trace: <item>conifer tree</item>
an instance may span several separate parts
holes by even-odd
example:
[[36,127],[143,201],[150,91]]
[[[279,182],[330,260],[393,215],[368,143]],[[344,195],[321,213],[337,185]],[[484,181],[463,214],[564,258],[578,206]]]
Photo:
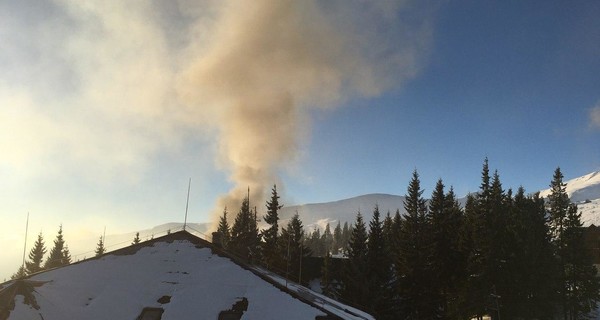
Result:
[[263,261],[268,268],[279,267],[281,263],[278,247],[278,236],[279,228],[278,224],[279,218],[279,210],[284,206],[279,204],[279,196],[277,193],[276,185],[274,185],[272,191],[271,199],[266,202],[267,213],[264,217],[264,221],[269,227],[266,229],[262,230],[262,249]]
[[390,314],[392,294],[391,285],[391,261],[388,254],[389,249],[386,242],[383,225],[380,219],[380,214],[378,204],[374,209],[372,219],[369,224],[369,228],[367,244],[367,270],[369,282],[369,289],[370,295],[369,308],[378,319],[382,319]]
[[256,257],[258,252],[257,248],[260,242],[257,226],[256,217],[256,213],[250,209],[249,198],[248,196],[243,199],[242,204],[231,230],[231,239],[228,245],[228,249],[238,256],[245,259],[251,260]]
[[567,212],[567,216],[564,222],[562,240],[564,246],[561,255],[563,258],[564,270],[566,305],[566,309],[569,319],[581,319],[588,318],[591,312],[596,310],[600,296],[600,280],[597,276],[597,271],[592,262],[589,249],[585,244],[581,219],[581,214],[575,204],[570,204]]
[[72,262],[71,259],[70,251],[69,250],[68,245],[65,244],[62,254],[62,264],[63,266],[68,265]]
[[12,276],[11,274],[11,279],[14,280],[21,279],[27,276],[27,273],[25,268],[21,265],[17,271]]
[[337,254],[339,253],[340,249],[342,246],[342,230],[341,225],[339,220],[334,230],[333,235],[332,254],[336,255]]
[[326,296],[334,298],[334,293],[335,291],[333,286],[331,270],[331,256],[328,252],[324,257],[323,264],[321,271],[321,287],[322,293]]
[[70,256],[68,257],[69,261],[67,264],[64,250],[65,248],[65,243],[62,232],[62,225],[60,225],[58,233],[56,238],[54,241],[54,245],[50,252],[48,257],[44,265],[44,269],[48,269],[62,266],[67,265],[70,261]]
[[230,241],[231,235],[231,233],[227,218],[227,207],[225,207],[223,211],[223,215],[220,217],[219,224],[217,230],[221,237],[221,243],[222,247],[227,249]]
[[362,309],[366,309],[369,305],[370,299],[369,291],[368,274],[367,242],[368,236],[365,224],[361,215],[358,211],[348,245],[347,254],[348,259],[345,264],[342,297],[353,305]]
[[557,290],[558,271],[553,249],[550,240],[550,234],[547,222],[544,200],[539,197],[539,192],[531,196],[525,196],[525,189],[521,186],[515,195],[512,208],[512,221],[511,225],[514,231],[516,240],[513,250],[516,263],[513,268],[515,289],[514,299],[520,303],[514,305],[511,312],[515,318],[530,319],[550,319],[554,317],[556,312],[557,298],[556,294]]
[[139,244],[141,240],[140,241],[139,232],[136,232],[136,234],[131,244],[134,245]]
[[439,308],[435,307],[439,298],[434,288],[431,270],[431,236],[427,219],[427,212],[426,203],[422,196],[423,191],[420,187],[419,175],[415,169],[410,182],[404,202],[406,213],[400,234],[398,257],[396,263],[398,275],[398,289],[402,303],[401,307],[403,316],[414,319],[432,319],[438,317]]
[[443,180],[439,179],[435,187],[429,202],[428,220],[431,225],[432,257],[432,275],[435,279],[433,285],[436,292],[440,295],[438,306],[442,318],[447,318],[452,312],[449,307],[452,297],[456,296],[457,284],[456,280],[459,273],[464,269],[464,265],[461,253],[459,249],[459,238],[456,230],[460,230],[461,226],[462,215],[461,210],[456,200],[452,189],[445,195]]
[[43,238],[42,233],[40,232],[36,241],[28,256],[30,261],[26,261],[26,270],[27,274],[33,274],[42,270],[42,265],[43,257],[46,252],[46,250]]
[[281,235],[279,238],[279,249],[286,262],[286,276],[293,281],[299,282],[303,281],[301,274],[301,265],[303,258],[311,255],[311,250],[304,245],[304,228],[297,212],[288,223],[286,227],[282,229]]
[[95,256],[98,257],[104,254],[106,250],[104,244],[104,240],[102,236],[100,236],[99,241],[98,240],[97,246],[95,250]]
[[325,256],[332,251],[333,241],[333,235],[332,235],[329,222],[325,225],[325,229],[322,236],[321,237],[320,242],[322,243],[321,246],[323,249],[323,256]]

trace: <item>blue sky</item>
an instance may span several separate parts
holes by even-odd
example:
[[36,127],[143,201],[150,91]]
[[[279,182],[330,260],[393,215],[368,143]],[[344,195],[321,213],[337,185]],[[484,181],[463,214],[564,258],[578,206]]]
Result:
[[[483,158],[488,157],[492,169],[498,169],[505,188],[523,185],[529,192],[546,188],[557,165],[569,179],[600,169],[600,19],[600,1],[481,1],[411,2],[309,1],[286,5],[271,0],[249,7],[242,1],[162,2],[85,4],[66,0],[0,2],[0,147],[0,216],[11,231],[0,236],[1,252],[10,265],[0,265],[0,278],[17,264],[23,231],[26,213],[31,212],[31,236],[42,230],[49,242],[62,222],[67,240],[99,236],[106,225],[108,233],[128,232],[183,219],[188,178],[192,177],[190,220],[206,222],[224,198],[251,185],[268,192],[272,183],[278,183],[285,205],[332,201],[368,193],[404,194],[413,169],[419,170],[426,196],[440,177],[461,196],[478,189]],[[229,117],[265,107],[288,125],[269,131],[268,122],[257,120],[252,132]],[[246,161],[257,165],[258,178],[248,178],[243,170]],[[249,149],[268,156],[246,158]],[[269,18],[256,22],[248,12]],[[229,100],[244,101],[239,107],[230,107]],[[267,134],[253,140],[255,131]],[[273,132],[286,136],[275,140]]]

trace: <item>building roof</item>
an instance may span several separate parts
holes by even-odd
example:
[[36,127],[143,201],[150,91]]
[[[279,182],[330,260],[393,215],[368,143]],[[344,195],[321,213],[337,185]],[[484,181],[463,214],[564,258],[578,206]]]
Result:
[[[168,235],[111,252],[98,258],[94,258],[37,274],[21,282],[31,294],[21,294],[12,289],[19,281],[8,282],[0,291],[0,296],[13,296],[6,301],[14,301],[7,319],[137,319],[229,319],[237,313],[248,319],[374,319],[370,315],[327,298],[299,285],[290,283],[276,275],[246,264],[209,243],[185,231],[179,231]],[[7,310],[0,310],[0,319],[5,318],[1,315]],[[160,318],[151,318],[151,313]],[[144,309],[149,315],[142,315]]]

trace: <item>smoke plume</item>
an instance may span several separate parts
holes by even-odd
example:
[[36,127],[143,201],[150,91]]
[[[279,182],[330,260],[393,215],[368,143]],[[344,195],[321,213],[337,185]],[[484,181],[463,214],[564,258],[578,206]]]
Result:
[[[423,54],[430,35],[429,26],[425,19],[410,27],[399,23],[396,13],[407,5],[392,2],[370,5],[362,3],[336,2],[262,0],[258,1],[226,1],[218,10],[205,45],[195,45],[189,54],[193,57],[182,73],[178,85],[178,92],[182,100],[203,123],[216,126],[219,139],[219,163],[229,171],[234,188],[219,199],[214,211],[218,215],[226,205],[232,211],[239,206],[249,186],[251,201],[262,205],[267,191],[278,181],[277,173],[284,163],[294,160],[298,153],[299,140],[309,127],[308,116],[310,108],[328,108],[336,105],[351,95],[373,96],[414,76],[418,68],[418,57]],[[396,38],[388,39],[392,32]],[[399,41],[390,45],[389,40]]]

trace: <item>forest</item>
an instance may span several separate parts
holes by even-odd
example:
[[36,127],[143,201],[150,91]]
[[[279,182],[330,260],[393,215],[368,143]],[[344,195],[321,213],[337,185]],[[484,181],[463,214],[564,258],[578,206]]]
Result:
[[[266,204],[266,215],[261,218],[268,228],[259,230],[257,209],[250,209],[248,198],[244,199],[231,227],[228,223],[225,207],[216,235],[224,248],[233,254],[285,276],[294,281],[307,282],[301,278],[301,259],[312,256],[324,256],[321,272],[321,290],[328,296],[371,313],[378,319],[462,319],[490,317],[494,319],[585,319],[593,316],[600,298],[600,282],[584,239],[584,232],[577,206],[570,201],[560,168],[556,168],[550,184],[551,194],[545,199],[536,194],[527,194],[524,188],[504,190],[498,172],[490,172],[487,158],[482,166],[480,190],[469,195],[464,208],[460,206],[451,186],[447,191],[442,179],[438,181],[428,201],[424,198],[418,171],[414,171],[408,186],[404,203],[406,214],[382,215],[376,205],[373,209],[373,219],[366,223],[359,212],[351,225],[338,223],[332,232],[328,226],[322,231],[306,232],[297,213],[280,231],[278,214],[281,206],[275,185]],[[340,268],[332,268],[334,257],[343,257]]]
[[[264,216],[259,217],[256,207],[251,208],[249,196],[243,200],[231,226],[228,221],[229,210],[225,207],[212,240],[231,254],[252,264],[260,265],[293,281],[308,284],[302,276],[302,261],[308,257],[324,257],[320,273],[320,283],[323,294],[373,314],[378,319],[483,319],[484,315],[496,319],[586,319],[594,316],[600,297],[600,281],[585,241],[581,218],[576,205],[570,201],[560,168],[556,168],[550,184],[551,194],[545,199],[538,194],[527,194],[524,188],[504,190],[497,170],[491,175],[487,158],[483,164],[478,192],[469,194],[464,208],[460,206],[452,187],[447,189],[442,180],[438,180],[428,201],[424,197],[418,172],[414,170],[406,192],[404,203],[405,214],[381,214],[375,204],[371,221],[364,221],[359,211],[352,223],[338,221],[332,232],[329,224],[322,230],[306,231],[298,213],[280,228],[279,212],[282,207],[276,186],[272,188]],[[46,249],[41,232],[30,253],[28,261],[12,277],[19,278],[47,269],[69,264],[71,257],[62,235],[62,225],[44,264]],[[94,254],[99,256],[106,252],[101,236]],[[140,243],[139,232],[131,244]],[[260,230],[259,221],[267,227]]]

